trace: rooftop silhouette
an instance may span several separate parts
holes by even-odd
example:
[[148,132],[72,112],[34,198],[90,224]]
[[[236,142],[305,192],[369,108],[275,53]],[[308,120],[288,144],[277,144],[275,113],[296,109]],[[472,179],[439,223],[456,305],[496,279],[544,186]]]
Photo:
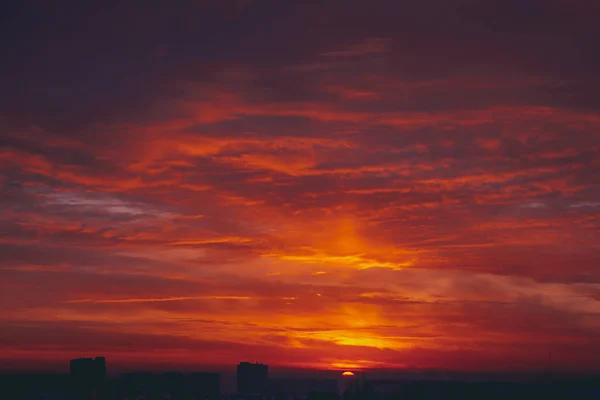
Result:
[[238,393],[249,394],[253,393],[256,394],[262,394],[266,392],[268,388],[268,365],[257,363],[241,362],[237,367],[237,389]]

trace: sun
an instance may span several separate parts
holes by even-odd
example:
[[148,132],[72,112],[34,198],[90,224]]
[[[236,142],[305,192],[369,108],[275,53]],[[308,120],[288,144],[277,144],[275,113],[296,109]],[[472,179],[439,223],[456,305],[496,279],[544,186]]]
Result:
[[354,376],[355,374],[353,372],[349,371],[346,371],[342,373],[342,376]]

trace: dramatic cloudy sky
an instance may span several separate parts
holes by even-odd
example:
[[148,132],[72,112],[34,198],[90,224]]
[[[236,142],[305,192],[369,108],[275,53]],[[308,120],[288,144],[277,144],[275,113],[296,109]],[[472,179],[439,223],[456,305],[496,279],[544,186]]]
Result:
[[1,12],[0,177],[0,358],[5,366],[63,365],[70,357],[105,355],[110,361],[130,366],[232,364],[244,359],[302,367],[416,367],[470,370],[547,368],[550,351],[555,368],[590,370],[600,366],[600,55],[598,51],[600,2],[593,0],[470,0],[174,1],[31,1],[9,2]]

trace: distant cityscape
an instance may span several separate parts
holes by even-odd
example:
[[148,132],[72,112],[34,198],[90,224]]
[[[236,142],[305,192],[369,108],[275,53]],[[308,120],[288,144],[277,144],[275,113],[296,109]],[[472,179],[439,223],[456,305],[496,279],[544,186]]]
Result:
[[74,359],[70,361],[69,375],[15,374],[0,375],[1,400],[341,400],[448,399],[600,399],[600,379],[594,378],[571,380],[563,379],[532,382],[513,382],[492,380],[475,382],[451,380],[369,379],[366,372],[340,371],[338,379],[292,378],[269,378],[269,366],[261,363],[241,362],[236,367],[236,392],[224,394],[221,387],[221,374],[216,372],[181,373],[177,372],[157,373],[140,372],[123,374],[115,378],[108,378],[106,358],[102,357]]

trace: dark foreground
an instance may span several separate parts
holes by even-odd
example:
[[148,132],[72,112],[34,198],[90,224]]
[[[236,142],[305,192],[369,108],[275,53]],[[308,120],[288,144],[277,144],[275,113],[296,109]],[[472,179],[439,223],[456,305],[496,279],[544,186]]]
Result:
[[0,400],[92,400],[160,400],[164,399],[179,400],[323,400],[448,399],[513,399],[600,399],[600,378],[573,379],[550,382],[525,383],[507,382],[477,382],[389,380],[341,380],[297,379],[271,380],[268,389],[263,393],[222,395],[220,388],[219,374],[202,373],[194,374],[151,374],[139,373],[122,375],[118,378],[108,379],[92,388],[87,383],[76,382],[67,375],[28,375],[24,374],[0,375]]

